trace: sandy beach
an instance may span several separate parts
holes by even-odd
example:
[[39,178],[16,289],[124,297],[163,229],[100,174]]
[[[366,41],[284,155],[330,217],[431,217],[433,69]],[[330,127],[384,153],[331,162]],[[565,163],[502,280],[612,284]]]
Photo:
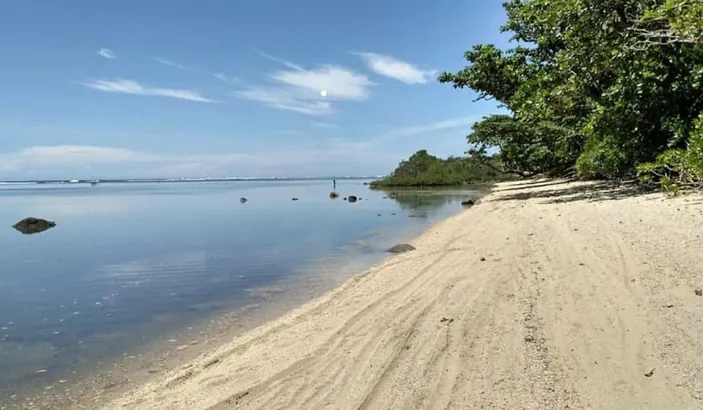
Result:
[[576,183],[561,181],[525,181],[500,185],[477,205],[435,226],[411,242],[417,250],[395,256],[345,282],[342,286],[175,369],[101,407],[107,409],[533,409],[702,409],[703,403],[703,254],[700,249],[703,226],[703,208],[700,195],[666,199],[659,193],[641,194],[630,188],[601,183]]

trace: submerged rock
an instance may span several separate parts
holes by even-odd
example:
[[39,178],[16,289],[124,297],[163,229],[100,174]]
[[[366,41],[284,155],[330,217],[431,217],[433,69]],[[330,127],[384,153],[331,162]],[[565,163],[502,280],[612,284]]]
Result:
[[13,228],[22,233],[27,235],[32,234],[40,233],[52,228],[56,226],[55,222],[33,217],[29,217],[20,221],[13,226]]
[[357,201],[359,199],[355,196],[351,195],[349,196],[348,197],[348,202],[353,203]]
[[387,252],[396,254],[403,253],[415,250],[416,248],[413,246],[409,244],[399,244],[394,246],[387,250]]

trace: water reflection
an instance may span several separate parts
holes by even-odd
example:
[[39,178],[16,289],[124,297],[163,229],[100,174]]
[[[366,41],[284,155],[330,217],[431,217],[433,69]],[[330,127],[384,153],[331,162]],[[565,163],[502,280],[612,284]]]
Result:
[[378,188],[373,190],[385,193],[384,197],[397,203],[401,209],[409,211],[408,217],[423,218],[427,218],[433,212],[449,205],[459,204],[467,199],[478,200],[490,187],[476,187],[473,190],[450,188],[416,189],[418,188]]
[[[394,199],[384,199],[391,191],[370,190],[358,181],[338,181],[336,189],[341,199],[330,201],[330,181],[156,184],[105,184],[95,188],[53,187],[0,189],[0,225],[8,226],[29,215],[55,219],[60,227],[29,239],[8,228],[0,231],[0,356],[0,399],[30,385],[41,389],[46,384],[112,356],[121,355],[130,348],[209,315],[257,302],[290,298],[287,285],[304,279],[310,283],[334,284],[386,256],[385,250],[398,242],[418,234],[432,222],[461,211],[460,201],[481,194],[464,190],[395,190]],[[354,194],[364,199],[353,203],[340,200]],[[238,202],[241,196],[251,199],[244,207]]]

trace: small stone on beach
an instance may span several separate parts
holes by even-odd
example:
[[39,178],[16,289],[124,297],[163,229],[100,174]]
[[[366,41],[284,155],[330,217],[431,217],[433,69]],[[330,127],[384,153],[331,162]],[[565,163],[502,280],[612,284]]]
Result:
[[407,244],[398,244],[388,249],[387,252],[396,254],[403,253],[415,250],[416,248],[411,245]]

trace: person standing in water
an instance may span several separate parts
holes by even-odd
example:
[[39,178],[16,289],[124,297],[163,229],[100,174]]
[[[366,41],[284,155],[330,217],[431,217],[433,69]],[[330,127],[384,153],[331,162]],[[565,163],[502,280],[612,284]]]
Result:
[[336,179],[333,179],[333,189],[336,189]]

